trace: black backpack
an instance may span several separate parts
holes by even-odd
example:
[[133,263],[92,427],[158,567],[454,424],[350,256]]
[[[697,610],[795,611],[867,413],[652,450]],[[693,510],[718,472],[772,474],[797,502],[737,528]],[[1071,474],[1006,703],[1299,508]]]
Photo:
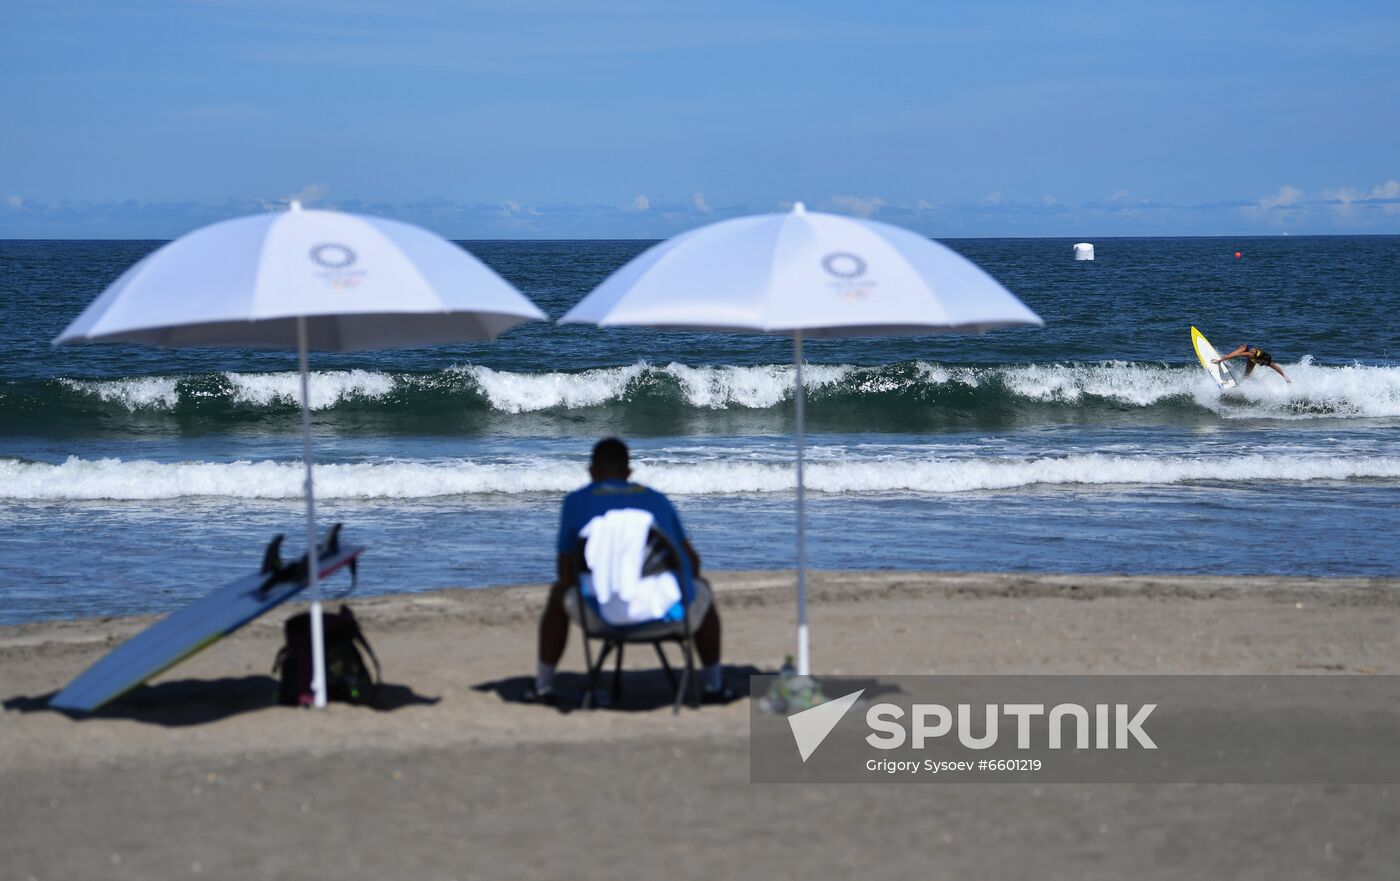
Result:
[[[327,700],[369,705],[374,703],[382,677],[379,662],[349,607],[342,605],[337,613],[323,613],[323,627]],[[278,653],[272,671],[276,675],[280,670],[279,703],[291,706],[310,706],[313,702],[310,612],[301,612],[285,621],[285,643]],[[372,677],[360,652],[361,646],[374,664],[374,673]]]

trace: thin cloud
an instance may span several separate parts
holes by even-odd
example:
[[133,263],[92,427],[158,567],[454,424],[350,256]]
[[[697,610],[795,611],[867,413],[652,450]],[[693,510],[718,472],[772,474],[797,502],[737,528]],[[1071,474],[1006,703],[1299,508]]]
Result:
[[1388,218],[1400,214],[1400,180],[1390,179],[1367,190],[1348,187],[1341,187],[1322,191],[1321,200],[1340,221],[1353,224],[1369,215],[1373,217],[1377,213]]
[[25,205],[25,200],[23,196],[17,195],[11,195],[6,197],[6,205],[10,208],[17,210],[23,209]]
[[329,188],[326,184],[312,183],[307,185],[297,192],[288,197],[288,201],[297,201],[306,207],[322,202],[329,193]]
[[501,204],[498,215],[503,218],[518,218],[539,216],[541,212],[531,207],[522,205],[519,201],[509,200]]
[[1365,191],[1349,187],[1342,187],[1323,191],[1322,198],[1326,201],[1336,202],[1344,204],[1386,201],[1400,199],[1400,181],[1392,179],[1373,187],[1369,191]]
[[650,210],[651,206],[651,200],[646,194],[637,194],[629,205],[630,211],[639,212],[646,212]]
[[1258,206],[1263,212],[1279,208],[1286,208],[1294,205],[1301,201],[1305,195],[1303,191],[1290,185],[1282,185],[1275,195],[1262,197],[1258,202]]
[[708,202],[703,193],[697,192],[692,195],[692,203],[697,210],[704,214],[709,214],[713,213],[713,208]]
[[884,198],[876,196],[865,197],[849,195],[839,195],[829,198],[829,204],[835,208],[857,216],[867,218],[872,216],[887,204]]
[[[323,203],[326,196],[329,192],[329,187],[325,184],[311,182],[298,191],[279,198],[257,200],[260,208],[265,211],[283,210],[294,201],[298,203],[303,207],[311,207]],[[332,207],[327,204],[322,207]]]
[[1241,211],[1244,215],[1253,219],[1276,225],[1293,222],[1303,217],[1307,211],[1304,202],[1305,193],[1300,189],[1291,185],[1282,185],[1275,194],[1262,196],[1253,204],[1245,206]]

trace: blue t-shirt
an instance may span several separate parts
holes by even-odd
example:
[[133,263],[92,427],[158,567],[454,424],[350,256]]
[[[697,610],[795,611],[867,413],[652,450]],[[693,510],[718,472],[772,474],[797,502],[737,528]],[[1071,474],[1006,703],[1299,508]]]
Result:
[[669,500],[661,493],[641,485],[620,480],[607,480],[592,483],[567,495],[563,502],[557,544],[558,554],[573,554],[580,539],[580,531],[595,517],[614,509],[641,509],[651,513],[657,526],[679,545],[687,539],[677,513]]

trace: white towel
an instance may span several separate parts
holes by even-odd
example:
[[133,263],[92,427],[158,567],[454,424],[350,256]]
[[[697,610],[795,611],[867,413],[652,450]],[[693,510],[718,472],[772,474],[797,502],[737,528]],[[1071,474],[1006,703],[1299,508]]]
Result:
[[607,623],[618,626],[660,620],[681,598],[680,587],[674,574],[669,572],[643,577],[641,573],[649,532],[654,521],[651,513],[641,509],[615,509],[595,517],[586,524],[579,534],[586,539],[584,556],[590,570],[600,615]]

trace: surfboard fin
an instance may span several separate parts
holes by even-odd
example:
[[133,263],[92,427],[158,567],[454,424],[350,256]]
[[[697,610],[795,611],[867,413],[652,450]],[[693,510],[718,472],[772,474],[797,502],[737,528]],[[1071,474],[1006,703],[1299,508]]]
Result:
[[343,524],[341,521],[333,524],[321,546],[319,553],[323,555],[335,554],[339,549],[339,537]]
[[[339,544],[339,538],[344,522],[338,522],[333,524],[319,550],[318,555],[322,558],[338,553],[340,549]],[[349,560],[348,566],[351,577],[351,584],[345,595],[349,595],[356,589],[358,582],[358,558]]]
[[260,570],[260,574],[269,575],[277,573],[282,568],[280,550],[285,534],[278,534],[268,543]]

